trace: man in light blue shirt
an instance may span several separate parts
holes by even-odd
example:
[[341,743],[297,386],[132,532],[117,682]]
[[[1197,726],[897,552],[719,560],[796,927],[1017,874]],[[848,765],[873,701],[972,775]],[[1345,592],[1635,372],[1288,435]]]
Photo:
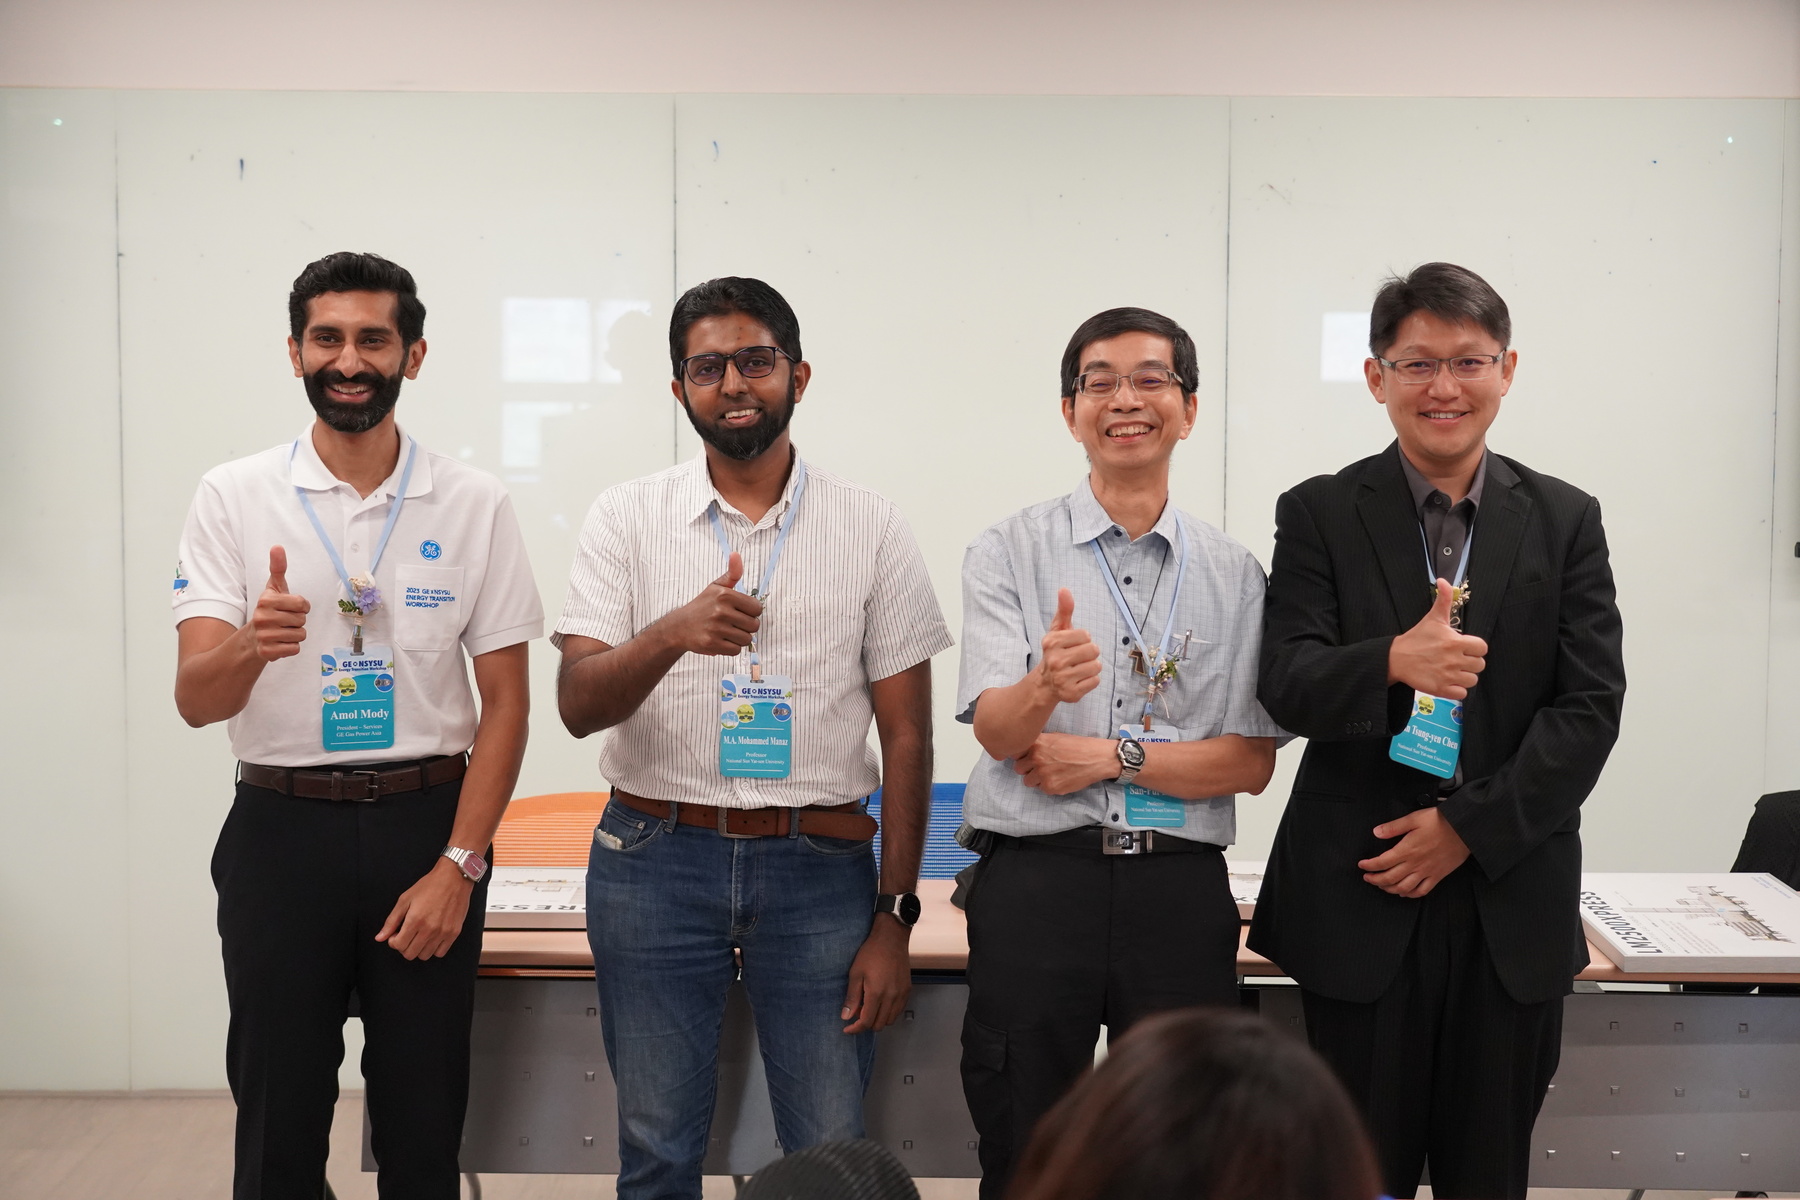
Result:
[[1098,313],[1075,332],[1062,363],[1062,416],[1089,456],[1090,473],[1071,494],[1024,509],[978,536],[966,553],[959,719],[971,723],[985,751],[968,784],[962,840],[983,855],[968,897],[970,999],[963,1037],[964,1088],[981,1140],[983,1200],[999,1198],[1036,1121],[1089,1065],[1102,1024],[1114,1036],[1151,1011],[1201,1004],[1235,1004],[1239,921],[1222,854],[1235,836],[1235,793],[1265,788],[1282,734],[1254,698],[1265,578],[1253,555],[1225,534],[1168,503],[1169,464],[1176,444],[1191,433],[1196,411],[1197,363],[1192,338],[1173,321],[1141,308]]

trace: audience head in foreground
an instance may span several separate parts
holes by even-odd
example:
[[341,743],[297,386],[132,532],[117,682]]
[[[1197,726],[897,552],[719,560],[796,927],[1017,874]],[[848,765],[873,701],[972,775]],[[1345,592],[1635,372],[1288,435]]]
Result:
[[1350,1100],[1326,1065],[1299,1040],[1280,1033],[1258,1016],[1227,1009],[1187,1009],[1149,1017],[1112,1045],[1108,1057],[1068,1093],[1037,1127],[1007,1200],[1091,1200],[1126,1196],[1136,1200],[1375,1200],[1381,1184],[1372,1150]]
[[862,1139],[819,1143],[778,1159],[760,1171],[738,1191],[738,1200],[919,1200],[919,1193],[903,1165],[893,1153],[873,1140]]

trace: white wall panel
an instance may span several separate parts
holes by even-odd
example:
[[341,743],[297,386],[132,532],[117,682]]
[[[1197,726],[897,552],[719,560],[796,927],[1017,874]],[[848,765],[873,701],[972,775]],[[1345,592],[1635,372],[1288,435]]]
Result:
[[[1219,522],[1222,485],[1226,103],[1201,99],[682,97],[677,111],[678,287],[726,273],[764,277],[794,305],[815,375],[792,428],[807,458],[874,488],[901,505],[919,538],[953,632],[960,632],[960,565],[964,547],[980,530],[1023,506],[1071,491],[1086,469],[1059,412],[1059,363],[1066,342],[1082,319],[1127,303],[1163,311],[1190,329],[1199,347],[1201,383],[1197,429],[1177,455],[1173,489],[1177,502],[1204,519]],[[950,650],[934,663],[939,780],[965,780],[979,749],[952,714],[958,651]],[[699,443],[683,422],[682,445],[691,453]]]
[[[1084,464],[1057,417],[1056,363],[1074,325],[1102,307],[1143,303],[1186,323],[1201,347],[1201,424],[1177,457],[1176,501],[1238,536],[1267,562],[1274,496],[1300,479],[1381,449],[1391,430],[1360,384],[1319,382],[1323,314],[1364,311],[1381,274],[1442,256],[1482,270],[1512,302],[1522,363],[1493,445],[1601,496],[1614,549],[1632,674],[1624,737],[1586,815],[1590,863],[1607,868],[1723,868],[1759,791],[1800,785],[1800,395],[1792,368],[1800,346],[1800,103],[1779,101],[1219,100],[1189,98],[975,98],[0,92],[0,340],[12,369],[0,378],[1,616],[17,678],[44,681],[2,703],[9,774],[0,801],[22,851],[0,881],[0,1087],[217,1087],[225,1018],[207,861],[231,791],[224,730],[189,731],[173,713],[174,636],[165,606],[178,531],[199,476],[213,464],[292,438],[310,413],[285,361],[285,291],[303,263],[332,249],[376,249],[413,269],[430,310],[426,369],[404,392],[400,415],[425,440],[507,480],[554,620],[581,519],[596,492],[696,449],[667,392],[666,321],[675,289],[724,272],[767,277],[796,304],[817,376],[795,431],[809,457],[893,496],[911,518],[955,627],[962,546],[999,516],[1074,486]],[[552,652],[534,650],[534,736],[519,794],[595,787],[594,745],[570,740],[554,716]],[[938,666],[939,779],[962,778],[977,750],[951,715],[955,651]],[[1241,805],[1244,857],[1261,852],[1284,800],[1295,747],[1270,793]],[[52,917],[37,897],[78,877]]]
[[[302,265],[340,248],[380,252],[412,270],[426,305],[428,355],[418,381],[404,387],[398,416],[423,442],[507,479],[551,621],[559,611],[575,537],[588,504],[603,486],[671,462],[670,412],[653,399],[665,375],[657,326],[670,305],[669,100],[662,97],[138,94],[121,98],[120,182],[125,412],[133,841],[134,1082],[138,1087],[217,1086],[225,1011],[207,859],[231,795],[232,763],[223,726],[188,730],[170,702],[175,642],[166,600],[179,530],[200,475],[213,465],[292,439],[312,417],[285,353],[287,289]],[[585,301],[589,321],[615,317],[587,341],[609,346],[583,382],[503,382],[503,322],[509,297]],[[554,706],[555,654],[542,642],[533,647],[533,737],[518,795],[596,787],[593,746],[567,737]]]
[[0,629],[4,629],[8,685],[0,694],[0,747],[5,761],[0,807],[11,851],[0,879],[0,1088],[125,1088],[129,993],[126,965],[125,709],[120,576],[119,430],[112,95],[93,92],[0,92],[0,351],[0,538]]
[[[1783,102],[1240,100],[1233,104],[1230,447],[1228,502],[1230,530],[1266,557],[1276,496],[1294,483],[1382,449],[1393,430],[1362,384],[1318,381],[1318,340],[1322,312],[1366,309],[1381,276],[1437,258],[1462,263],[1487,277],[1511,305],[1521,364],[1490,441],[1491,447],[1600,497],[1623,609],[1629,685],[1622,738],[1583,818],[1589,864],[1600,869],[1725,869],[1764,780],[1755,708],[1765,688],[1778,256],[1780,237]],[[1277,806],[1246,806],[1245,841],[1271,833]]]

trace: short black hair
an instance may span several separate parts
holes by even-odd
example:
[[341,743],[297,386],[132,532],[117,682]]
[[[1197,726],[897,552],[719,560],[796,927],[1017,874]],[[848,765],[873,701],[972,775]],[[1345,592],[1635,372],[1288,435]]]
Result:
[[289,298],[290,332],[297,341],[304,336],[310,300],[326,293],[360,291],[393,293],[396,297],[396,325],[403,344],[409,346],[422,338],[426,309],[418,297],[414,277],[405,269],[379,255],[344,251],[330,254],[307,265],[293,283]]
[[1121,307],[1104,311],[1084,321],[1071,337],[1062,359],[1061,370],[1061,396],[1071,398],[1075,395],[1082,355],[1087,346],[1095,342],[1134,332],[1164,337],[1171,343],[1173,356],[1171,366],[1181,385],[1184,395],[1192,395],[1198,390],[1197,353],[1192,337],[1172,319],[1147,309],[1132,307]]
[[705,318],[741,313],[757,321],[768,329],[778,348],[796,364],[802,360],[799,323],[790,305],[772,286],[758,279],[727,276],[712,279],[688,289],[677,301],[671,315],[669,342],[673,375],[678,380],[681,376],[681,363],[686,354],[686,337],[692,325]]
[[1511,331],[1510,315],[1506,303],[1484,279],[1467,268],[1444,262],[1430,262],[1417,267],[1405,277],[1394,275],[1384,280],[1375,298],[1370,315],[1370,353],[1383,358],[1398,336],[1400,325],[1415,312],[1424,311],[1452,324],[1474,323],[1484,329],[1504,350],[1510,347]]

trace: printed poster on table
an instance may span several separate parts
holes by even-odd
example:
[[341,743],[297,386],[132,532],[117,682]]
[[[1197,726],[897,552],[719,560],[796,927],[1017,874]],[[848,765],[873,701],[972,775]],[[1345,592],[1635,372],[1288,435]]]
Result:
[[1597,873],[1583,875],[1579,904],[1589,939],[1625,972],[1728,973],[1800,973],[1800,894],[1767,873]]

